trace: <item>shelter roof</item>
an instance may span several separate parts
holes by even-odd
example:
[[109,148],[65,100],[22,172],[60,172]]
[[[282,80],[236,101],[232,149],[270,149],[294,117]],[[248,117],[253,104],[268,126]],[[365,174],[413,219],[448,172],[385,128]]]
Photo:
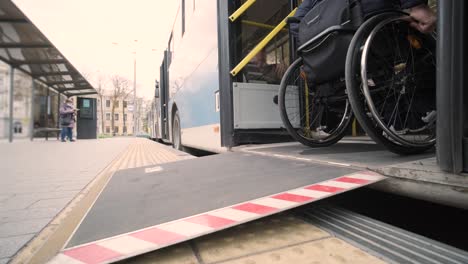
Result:
[[14,3],[9,0],[2,0],[0,3],[0,60],[29,75],[38,81],[68,96],[95,94],[96,90],[92,86],[72,64],[65,57],[26,16]]

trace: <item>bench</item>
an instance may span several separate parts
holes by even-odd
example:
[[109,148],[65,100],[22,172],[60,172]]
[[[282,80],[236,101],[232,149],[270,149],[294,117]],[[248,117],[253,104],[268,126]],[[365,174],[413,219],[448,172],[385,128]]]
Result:
[[35,128],[33,131],[33,135],[31,139],[32,141],[37,134],[41,133],[45,133],[45,139],[48,140],[49,134],[50,133],[57,133],[57,138],[58,140],[61,130],[61,128],[50,128],[42,127],[40,128]]

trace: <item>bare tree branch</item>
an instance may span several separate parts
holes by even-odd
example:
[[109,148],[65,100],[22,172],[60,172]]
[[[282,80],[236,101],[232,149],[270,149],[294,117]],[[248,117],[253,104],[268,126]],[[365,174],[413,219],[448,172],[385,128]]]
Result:
[[96,79],[97,85],[97,87],[95,88],[98,94],[98,96],[100,100],[101,120],[101,130],[103,134],[105,131],[105,123],[104,116],[103,103],[104,95],[106,90],[107,80],[106,76],[100,73],[97,76],[97,81]]
[[115,111],[117,103],[121,100],[124,101],[128,96],[131,93],[130,84],[129,80],[123,77],[118,75],[115,75],[111,77],[112,88],[111,99],[112,104],[111,111],[111,127],[113,134],[115,131]]

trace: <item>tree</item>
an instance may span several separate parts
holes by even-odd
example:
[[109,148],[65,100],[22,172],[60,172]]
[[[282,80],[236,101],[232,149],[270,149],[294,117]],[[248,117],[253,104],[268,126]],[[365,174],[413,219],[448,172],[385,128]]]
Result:
[[[114,134],[115,131],[115,110],[117,102],[120,100],[124,101],[130,94],[132,91],[129,84],[129,80],[123,77],[118,75],[111,76],[111,80],[113,88],[111,95],[111,101],[112,105],[111,110],[111,129]],[[125,109],[123,106],[123,116],[125,113]],[[125,120],[124,122],[124,127],[125,125]]]
[[129,104],[125,103],[127,99],[131,92],[128,92],[122,99],[122,113],[123,127],[127,129],[126,131],[125,129],[125,133],[128,133],[128,129],[126,128],[127,124],[126,123],[127,119],[125,115],[126,114],[125,112],[126,106]]

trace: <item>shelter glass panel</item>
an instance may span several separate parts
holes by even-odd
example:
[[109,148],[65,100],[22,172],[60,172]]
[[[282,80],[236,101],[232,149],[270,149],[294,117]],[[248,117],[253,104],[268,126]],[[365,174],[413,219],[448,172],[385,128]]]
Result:
[[25,74],[19,71],[15,71],[14,78],[14,94],[13,98],[14,102],[13,120],[14,128],[14,137],[27,137],[30,133],[31,112],[32,102],[32,78]]
[[0,138],[4,138],[8,136],[9,120],[9,66],[1,61],[0,64]]
[[37,84],[36,87],[34,101],[34,127],[37,128],[46,127],[47,113],[47,89],[45,86]]

